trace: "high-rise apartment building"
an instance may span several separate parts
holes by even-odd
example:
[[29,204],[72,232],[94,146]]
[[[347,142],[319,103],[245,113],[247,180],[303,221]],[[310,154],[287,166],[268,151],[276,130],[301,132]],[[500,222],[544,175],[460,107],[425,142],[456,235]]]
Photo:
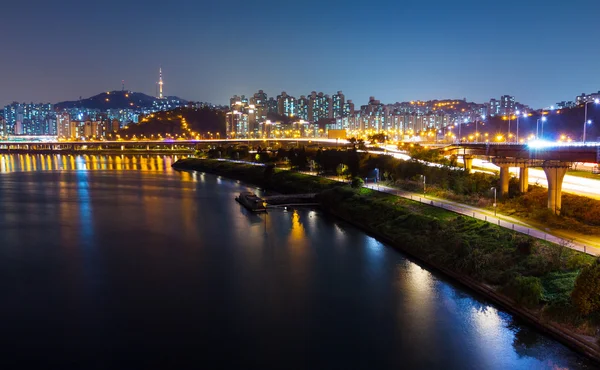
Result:
[[314,123],[321,121],[321,120],[331,118],[331,99],[329,95],[325,95],[321,92],[317,94],[314,90],[309,97],[308,116],[308,120]]
[[337,93],[332,96],[332,117],[337,119],[344,116],[344,109],[345,99],[344,95],[341,90],[337,92]]
[[500,114],[504,115],[508,115],[513,114],[516,109],[515,108],[515,100],[514,96],[504,95],[502,95],[500,101]]
[[285,92],[282,92],[281,95],[278,95],[277,100],[278,105],[278,109],[277,113],[281,115],[292,117],[296,114],[296,100],[294,97],[290,96]]
[[489,103],[488,112],[490,116],[495,116],[501,114],[501,105],[499,100],[491,98]]
[[268,99],[267,94],[262,90],[257,91],[250,100],[250,105],[254,105],[255,115],[255,119],[258,123],[266,121],[268,112]]
[[17,103],[15,102],[11,104],[4,107],[4,111],[5,129],[6,135],[13,134],[15,127],[19,121],[19,119],[23,120],[23,104]]
[[309,99],[305,98],[307,97],[303,95],[297,100],[296,112],[296,116],[300,119],[306,121],[310,120],[309,119],[308,110],[309,112]]
[[355,107],[353,102],[351,101],[353,100],[347,100],[343,105],[343,109],[342,116],[345,117],[349,117],[353,115],[354,113]]
[[378,100],[371,96],[368,104],[361,106],[360,114],[363,123],[364,129],[368,130],[379,131],[385,129],[386,122],[386,118],[388,114],[388,108]]
[[227,113],[226,130],[226,134],[227,138],[247,138],[251,134],[249,123],[249,114],[239,111],[235,110]]
[[66,112],[61,112],[56,115],[56,122],[57,136],[60,138],[71,138],[71,121],[70,114]]
[[4,107],[4,115],[6,122],[6,130],[7,134],[24,135],[54,135],[53,128],[54,112],[52,104],[16,103],[16,102]]
[[0,115],[0,138],[6,137],[7,136],[5,123],[4,116],[2,115]]

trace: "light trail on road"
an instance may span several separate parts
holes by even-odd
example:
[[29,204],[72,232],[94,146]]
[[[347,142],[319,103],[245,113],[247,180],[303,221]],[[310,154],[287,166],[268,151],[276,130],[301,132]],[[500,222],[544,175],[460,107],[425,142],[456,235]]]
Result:
[[[600,176],[598,180],[569,175],[567,174],[564,178],[562,188],[563,192],[590,197],[596,199],[600,199]],[[547,187],[548,185],[544,171],[538,168],[529,168],[529,184]],[[499,167],[490,162],[479,159],[473,159],[473,166],[495,171],[499,171]],[[519,168],[510,168],[510,173],[518,178]]]
[[[600,199],[600,175],[598,180],[569,175],[564,176],[562,191],[568,193],[584,196],[596,199]],[[529,184],[542,186],[547,188],[548,186],[545,173],[542,169],[529,167]],[[476,158],[473,158],[473,166],[485,169],[484,170],[474,169],[473,172],[496,173],[499,171],[499,167],[488,161]],[[386,146],[385,151],[365,150],[372,154],[388,154],[398,159],[409,160],[413,159],[403,151],[395,150],[390,146]],[[519,172],[519,168],[510,168],[510,174],[518,178]],[[442,167],[440,164],[422,161],[418,161],[431,166]],[[463,163],[462,158],[458,158],[458,163]]]

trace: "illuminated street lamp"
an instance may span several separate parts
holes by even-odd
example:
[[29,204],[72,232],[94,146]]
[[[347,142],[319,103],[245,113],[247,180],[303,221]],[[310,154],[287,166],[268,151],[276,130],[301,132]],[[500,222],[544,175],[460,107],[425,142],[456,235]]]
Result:
[[[458,127],[458,138],[460,139],[458,139],[460,142],[461,132],[461,123],[459,120]],[[464,120],[465,125],[468,121],[468,120],[466,117]]]
[[543,134],[543,123],[548,119],[544,116],[541,116],[543,117],[537,119],[536,124],[536,139],[539,139],[539,122],[542,121],[542,136]]
[[[516,138],[516,143],[519,143],[519,125],[520,111],[517,110],[516,112],[517,120]],[[523,117],[527,117],[527,113],[525,112],[523,112]]]
[[494,216],[498,215],[497,214],[497,188],[495,187],[493,187],[490,189],[494,191],[494,205],[493,203],[494,209]]
[[[476,141],[478,141],[477,138],[479,137],[478,128],[478,121],[476,118],[475,122],[476,128],[475,133]],[[484,121],[486,117],[485,115],[481,115],[482,122]]]
[[583,130],[583,142],[585,145],[586,137],[586,129],[588,124],[590,123],[587,118],[587,105],[593,102],[593,103],[598,104],[600,103],[600,99],[595,99],[595,100],[587,102],[585,102],[585,114]]

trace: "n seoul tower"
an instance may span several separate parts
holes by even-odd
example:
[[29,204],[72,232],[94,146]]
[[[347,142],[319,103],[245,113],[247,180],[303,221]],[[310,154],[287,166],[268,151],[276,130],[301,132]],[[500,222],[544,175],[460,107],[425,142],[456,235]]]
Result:
[[158,81],[159,87],[159,94],[158,98],[161,99],[163,99],[163,86],[162,71],[162,67],[160,67],[159,70],[159,83]]

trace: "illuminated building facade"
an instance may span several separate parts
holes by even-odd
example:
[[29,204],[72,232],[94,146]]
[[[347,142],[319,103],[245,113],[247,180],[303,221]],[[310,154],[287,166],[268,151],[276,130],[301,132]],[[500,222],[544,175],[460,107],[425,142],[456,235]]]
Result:
[[344,111],[345,97],[341,90],[337,92],[337,93],[332,96],[332,118],[340,118],[344,116]]

